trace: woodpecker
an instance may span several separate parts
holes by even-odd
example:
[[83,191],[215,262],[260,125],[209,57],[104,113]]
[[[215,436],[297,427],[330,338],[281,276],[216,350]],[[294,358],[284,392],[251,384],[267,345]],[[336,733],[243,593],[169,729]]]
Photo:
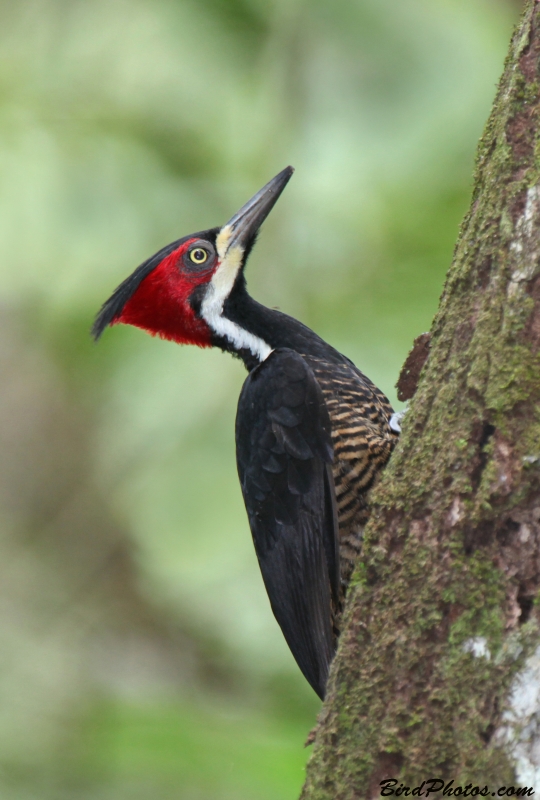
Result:
[[258,303],[247,292],[244,268],[261,226],[290,179],[294,169],[287,167],[272,179],[223,226],[197,232],[168,244],[143,263],[117,287],[98,313],[91,332],[97,341],[107,326],[121,323],[136,326],[154,335],[183,344],[217,347],[241,359],[248,372],[239,399],[236,421],[236,444],[238,473],[258,561],[274,615],[303,674],[320,698],[324,697],[329,667],[335,650],[345,592],[361,543],[368,511],[366,495],[392,453],[399,431],[389,400],[349,359],[296,319]]

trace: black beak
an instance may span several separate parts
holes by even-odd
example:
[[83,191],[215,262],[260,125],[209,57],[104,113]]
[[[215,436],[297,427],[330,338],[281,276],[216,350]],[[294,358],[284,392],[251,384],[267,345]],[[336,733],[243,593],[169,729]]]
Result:
[[273,178],[246,203],[229,221],[221,230],[218,236],[218,251],[224,249],[219,254],[222,259],[231,248],[237,247],[244,251],[253,239],[262,224],[274,206],[295,170],[289,165]]

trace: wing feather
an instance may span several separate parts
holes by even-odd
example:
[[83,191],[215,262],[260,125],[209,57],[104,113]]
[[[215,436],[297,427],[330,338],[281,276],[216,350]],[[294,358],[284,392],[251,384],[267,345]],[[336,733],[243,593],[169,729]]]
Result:
[[301,356],[292,350],[282,349],[275,351],[247,377],[239,401],[236,427],[237,459],[240,481],[260,567],[273,611],[300,669],[319,696],[323,697],[330,663],[335,647],[332,619],[336,609],[339,589],[338,527],[335,494],[331,468],[333,457],[330,420],[320,387],[311,369]]

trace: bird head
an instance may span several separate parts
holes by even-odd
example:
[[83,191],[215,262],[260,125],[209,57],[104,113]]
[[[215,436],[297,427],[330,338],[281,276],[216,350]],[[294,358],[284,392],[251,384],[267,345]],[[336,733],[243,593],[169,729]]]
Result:
[[[241,276],[248,256],[261,225],[270,212],[293,173],[293,168],[287,167],[272,179],[243,206],[224,226],[192,234],[167,245],[138,267],[115,291],[102,307],[96,318],[92,331],[96,341],[107,326],[122,323],[139,327],[154,335],[181,343],[209,347],[224,339],[231,341],[237,349],[247,348],[253,351],[267,346],[248,332],[224,316],[223,307]],[[269,354],[260,352],[259,357],[264,358]]]

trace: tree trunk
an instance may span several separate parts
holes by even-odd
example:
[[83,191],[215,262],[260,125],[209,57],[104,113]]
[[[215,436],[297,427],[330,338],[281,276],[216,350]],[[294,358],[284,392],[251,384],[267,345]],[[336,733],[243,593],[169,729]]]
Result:
[[431,779],[454,780],[453,788],[473,783],[490,796],[501,787],[540,786],[540,611],[536,602],[540,581],[540,62],[540,7],[537,0],[528,0],[513,39],[491,116],[480,143],[471,208],[465,219],[432,330],[431,351],[403,426],[401,441],[373,497],[373,513],[366,532],[362,560],[353,576],[339,649],[334,662],[302,798],[306,800],[342,800],[381,796],[381,781],[391,779],[413,788]]

